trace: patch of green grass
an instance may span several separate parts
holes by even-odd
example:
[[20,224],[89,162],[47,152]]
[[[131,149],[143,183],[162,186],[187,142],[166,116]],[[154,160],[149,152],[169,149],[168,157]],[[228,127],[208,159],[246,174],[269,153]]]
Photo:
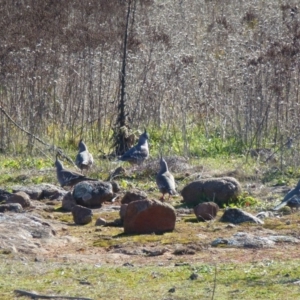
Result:
[[[38,293],[46,295],[60,295],[78,297],[89,297],[93,299],[145,299],[211,299],[214,293],[214,299],[297,299],[299,294],[299,286],[292,283],[299,280],[300,272],[300,260],[282,262],[268,261],[257,263],[237,264],[231,263],[213,264],[197,263],[174,266],[174,262],[168,265],[158,264],[127,266],[110,266],[100,262],[99,264],[69,263],[7,261],[0,256],[0,281],[1,299],[6,300],[14,298],[13,290],[18,289],[30,291],[34,290]],[[190,279],[192,274],[196,275],[194,280]],[[174,292],[168,292],[174,287]]]

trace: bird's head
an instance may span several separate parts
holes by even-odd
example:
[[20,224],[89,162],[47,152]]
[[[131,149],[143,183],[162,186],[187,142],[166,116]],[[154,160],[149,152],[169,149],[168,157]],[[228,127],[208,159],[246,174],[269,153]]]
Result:
[[78,145],[79,151],[80,152],[86,151],[87,149],[87,147],[83,141],[83,139],[81,138]]
[[61,161],[60,161],[58,157],[59,155],[59,153],[56,154],[56,159],[54,164],[55,166],[58,170],[63,169],[63,165]]

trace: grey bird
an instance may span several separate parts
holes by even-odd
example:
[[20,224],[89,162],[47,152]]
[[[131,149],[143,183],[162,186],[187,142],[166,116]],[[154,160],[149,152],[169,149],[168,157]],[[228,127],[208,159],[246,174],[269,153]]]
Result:
[[275,207],[274,210],[278,210],[285,206],[289,206],[293,212],[294,207],[297,211],[300,206],[300,181],[299,181],[296,187],[287,193],[286,195],[280,204]]
[[164,196],[165,194],[169,194],[169,196],[168,200],[169,200],[171,195],[177,195],[175,181],[173,175],[169,172],[167,162],[161,156],[160,161],[160,170],[157,175],[156,178],[156,182],[159,189],[162,194],[162,196],[159,200],[164,201]]
[[149,151],[148,142],[149,136],[146,130],[145,130],[143,134],[140,135],[137,145],[131,148],[118,159],[118,161],[127,161],[131,164],[135,164],[139,165],[145,161],[149,156]]
[[94,181],[98,181],[98,179],[95,179],[89,178],[77,172],[72,171],[64,168],[63,164],[62,163],[58,158],[58,153],[56,156],[55,166],[56,166],[57,177],[58,181],[62,187],[67,186],[73,186],[77,183],[83,181],[89,180]]
[[87,147],[83,140],[81,139],[78,145],[79,151],[76,157],[75,162],[76,166],[83,172],[83,170],[87,170],[88,171],[93,164],[94,161],[93,158],[92,154],[89,152]]

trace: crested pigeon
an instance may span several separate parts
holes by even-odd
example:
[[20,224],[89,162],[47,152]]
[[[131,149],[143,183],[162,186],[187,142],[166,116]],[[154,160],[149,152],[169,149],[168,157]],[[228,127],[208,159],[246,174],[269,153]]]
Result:
[[137,164],[139,165],[143,163],[145,159],[149,158],[149,151],[148,142],[149,136],[145,129],[143,134],[140,135],[137,145],[131,148],[118,159],[120,161],[127,161],[131,164]]
[[164,201],[164,196],[165,194],[169,194],[169,200],[171,195],[175,195],[177,194],[176,190],[175,181],[173,175],[169,172],[167,162],[161,156],[160,161],[160,170],[157,175],[156,178],[156,182],[159,189],[163,196],[159,199],[163,201]]
[[80,173],[65,169],[62,163],[58,158],[58,153],[56,156],[55,166],[56,166],[57,177],[58,181],[62,187],[67,186],[73,186],[77,183],[83,181],[89,180],[94,181],[98,181],[98,179],[95,179],[89,178],[81,174]]
[[289,206],[293,212],[294,207],[297,211],[300,206],[300,181],[299,181],[296,187],[287,193],[286,195],[280,204],[275,207],[274,210],[278,210],[283,207],[285,206]]
[[78,145],[79,151],[76,157],[75,163],[78,168],[83,172],[83,170],[89,170],[93,163],[93,157],[91,153],[89,152],[87,147],[83,140],[81,139]]

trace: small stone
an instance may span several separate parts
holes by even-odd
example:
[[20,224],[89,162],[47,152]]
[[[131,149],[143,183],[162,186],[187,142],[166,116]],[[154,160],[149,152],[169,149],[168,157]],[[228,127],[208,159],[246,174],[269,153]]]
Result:
[[199,221],[208,221],[213,219],[216,217],[218,210],[219,212],[219,207],[216,203],[212,202],[203,202],[205,203],[201,203],[194,207],[194,212],[196,216]]
[[78,225],[84,225],[90,223],[92,220],[93,213],[91,209],[78,205],[77,205],[73,207],[72,212],[74,222]]
[[189,278],[189,279],[194,280],[196,280],[198,278],[198,274],[194,273],[192,273]]
[[169,292],[170,293],[174,293],[176,290],[174,286],[173,288],[169,289],[168,293]]
[[106,221],[106,220],[102,218],[98,218],[96,221],[95,226],[105,226],[107,222]]

